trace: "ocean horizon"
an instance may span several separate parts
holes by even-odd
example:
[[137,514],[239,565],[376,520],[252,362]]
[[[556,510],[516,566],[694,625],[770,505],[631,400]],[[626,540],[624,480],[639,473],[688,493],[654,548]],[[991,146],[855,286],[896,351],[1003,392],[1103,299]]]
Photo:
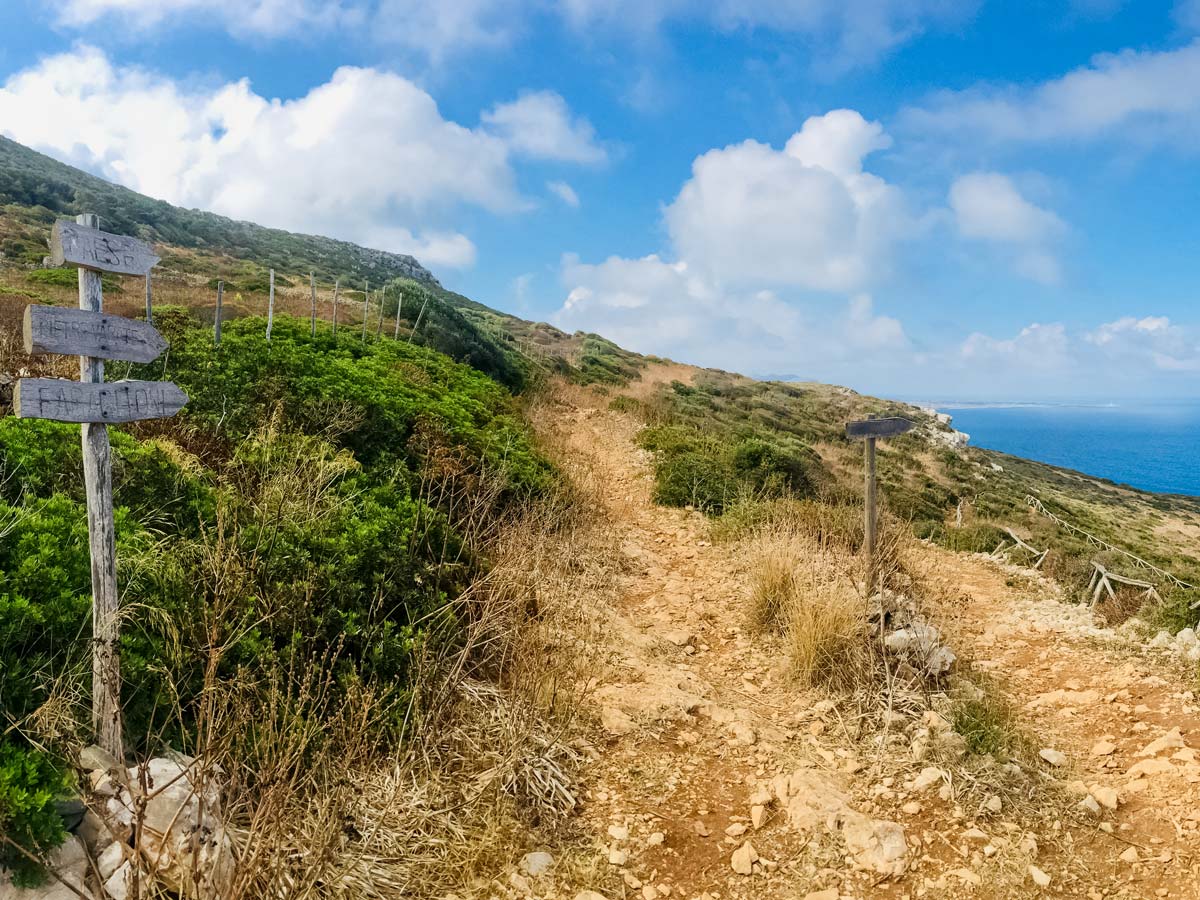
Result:
[[1200,450],[1196,441],[1200,430],[1200,401],[1126,401],[1055,401],[946,401],[921,404],[953,416],[953,427],[971,436],[969,444],[1071,469],[1152,492],[1200,496]]

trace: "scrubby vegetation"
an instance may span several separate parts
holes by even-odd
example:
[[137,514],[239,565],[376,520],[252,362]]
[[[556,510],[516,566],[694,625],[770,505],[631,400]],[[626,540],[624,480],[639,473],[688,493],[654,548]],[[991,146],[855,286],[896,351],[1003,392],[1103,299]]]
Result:
[[[301,673],[320,659],[328,676],[325,709],[366,690],[376,698],[372,732],[393,738],[400,734],[416,656],[425,647],[458,640],[463,625],[451,604],[484,569],[470,530],[552,489],[556,475],[534,447],[507,391],[493,380],[430,349],[391,340],[363,343],[356,334],[333,338],[325,327],[310,339],[308,323],[277,316],[271,343],[265,341],[263,319],[247,318],[227,324],[221,347],[184,312],[162,309],[155,320],[172,344],[160,363],[126,367],[130,376],[176,380],[191,398],[179,417],[112,432],[120,587],[129,618],[121,642],[127,730],[135,750],[150,753],[163,744],[194,750],[206,700],[215,682],[234,684],[265,705],[281,673]],[[77,425],[0,418],[0,522],[7,533],[0,550],[0,791],[5,796],[6,834],[41,849],[62,836],[52,804],[62,785],[62,763],[83,735],[91,589]],[[10,847],[0,850],[0,862],[20,866],[24,859]]]
[[433,276],[410,256],[367,250],[344,241],[271,229],[202,211],[179,208],[115,185],[0,137],[0,250],[7,259],[37,265],[48,252],[46,240],[54,218],[87,212],[100,215],[105,230],[172,245],[173,249],[164,259],[164,266],[225,275],[230,282],[264,276],[268,268],[295,273],[315,272],[320,280],[331,284],[336,277],[355,280],[409,277],[434,284]]

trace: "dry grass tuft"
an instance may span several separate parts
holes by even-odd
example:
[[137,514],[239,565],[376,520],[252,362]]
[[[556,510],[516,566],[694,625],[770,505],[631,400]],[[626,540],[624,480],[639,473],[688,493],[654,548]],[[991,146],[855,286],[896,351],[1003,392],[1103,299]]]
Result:
[[873,669],[875,641],[868,622],[868,603],[856,584],[846,556],[813,540],[811,536],[796,529],[776,526],[761,532],[755,540],[751,576],[752,613],[756,627],[781,632],[788,651],[791,669],[803,684],[852,687]]

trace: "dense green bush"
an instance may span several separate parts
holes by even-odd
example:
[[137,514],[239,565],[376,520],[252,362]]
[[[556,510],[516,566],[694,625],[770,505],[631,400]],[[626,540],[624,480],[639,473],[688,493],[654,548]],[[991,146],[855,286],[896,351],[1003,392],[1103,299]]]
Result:
[[[176,418],[111,431],[120,595],[128,612],[121,648],[127,745],[140,753],[168,744],[190,750],[206,677],[236,680],[252,691],[283,672],[305,672],[316,658],[334,662],[338,691],[369,682],[382,697],[402,698],[411,683],[413,655],[425,642],[455,642],[457,631],[450,604],[483,565],[464,536],[463,510],[488,518],[549,488],[555,473],[533,446],[508,391],[481,373],[422,346],[388,340],[363,344],[357,335],[309,334],[308,324],[280,315],[269,344],[261,318],[229,322],[220,348],[185,312],[164,308],[155,317],[172,348],[156,364],[128,367],[132,377],[173,379],[189,393],[190,403]],[[90,573],[78,425],[0,418],[0,734],[1,823],[28,848],[43,848],[62,834],[47,806],[69,745],[87,734],[35,733],[49,704],[58,712],[65,696],[78,704],[55,721],[86,718],[90,621]]]
[[657,502],[674,506],[693,506],[713,515],[720,515],[736,501],[748,498],[801,497],[814,495],[823,479],[823,473],[815,457],[761,438],[707,435],[685,426],[669,425],[646,429],[641,436],[641,445],[655,454],[655,498]]

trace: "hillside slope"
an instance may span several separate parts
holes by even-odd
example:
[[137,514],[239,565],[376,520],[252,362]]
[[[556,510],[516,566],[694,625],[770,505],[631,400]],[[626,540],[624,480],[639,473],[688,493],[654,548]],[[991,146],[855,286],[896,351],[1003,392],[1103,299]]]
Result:
[[88,212],[100,215],[103,229],[116,233],[134,235],[166,246],[163,267],[222,276],[231,282],[263,274],[269,267],[299,275],[314,272],[323,283],[339,278],[357,285],[368,279],[378,282],[401,277],[436,285],[436,279],[414,257],[364,248],[348,242],[268,228],[199,210],[184,209],[145,196],[52,159],[0,135],[0,251],[11,262],[39,265],[46,254],[46,236],[55,218]]

